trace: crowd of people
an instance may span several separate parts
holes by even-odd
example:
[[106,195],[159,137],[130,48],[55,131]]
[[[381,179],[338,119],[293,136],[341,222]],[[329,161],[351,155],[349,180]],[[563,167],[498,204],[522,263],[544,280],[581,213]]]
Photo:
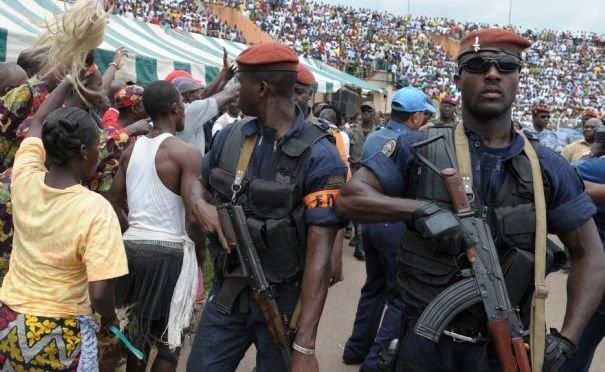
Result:
[[163,26],[168,28],[177,29],[187,32],[191,32],[242,43],[246,42],[242,34],[236,26],[232,27],[222,21],[205,7],[197,5],[202,3],[192,0],[155,0],[151,1],[131,0],[120,0],[115,2],[113,13],[129,19]]
[[[238,8],[244,15],[276,40],[292,47],[301,55],[317,59],[361,78],[368,78],[377,70],[386,71],[387,79],[395,86],[419,86],[436,102],[447,96],[460,97],[454,83],[456,68],[452,58],[433,37],[444,35],[458,40],[471,31],[490,25],[473,22],[458,22],[447,18],[416,17],[410,18],[382,11],[327,4],[322,2],[217,0],[210,2]],[[584,110],[588,107],[600,112],[605,110],[602,39],[595,32],[564,32],[551,30],[517,29],[520,33],[534,43],[524,54],[525,64],[515,107],[515,119],[526,127],[531,127],[531,106],[540,103],[552,107],[552,123],[556,130],[562,127],[561,136],[564,142],[569,128],[575,129]],[[236,41],[244,41],[238,29],[229,27],[205,8],[198,9],[197,2],[185,0],[170,0],[147,2],[136,0],[117,1],[114,12],[127,17]]]

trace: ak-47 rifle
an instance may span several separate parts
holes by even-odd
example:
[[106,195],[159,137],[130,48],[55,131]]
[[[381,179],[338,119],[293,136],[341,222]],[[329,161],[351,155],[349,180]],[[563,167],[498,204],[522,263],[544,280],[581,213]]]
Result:
[[251,297],[260,309],[264,317],[268,331],[274,343],[279,346],[285,366],[289,371],[291,363],[291,349],[283,318],[276,301],[274,290],[266,279],[260,260],[247,226],[245,213],[242,206],[228,203],[217,207],[219,219],[227,241],[233,253],[237,255],[239,265],[236,271],[223,270],[223,274],[228,280],[231,278],[242,281],[251,287],[252,291]]
[[473,269],[462,272],[467,277],[451,286],[438,295],[427,307],[419,318],[414,330],[419,335],[437,343],[443,333],[462,339],[468,338],[445,330],[450,321],[462,311],[482,301],[488,320],[488,329],[503,372],[527,372],[531,370],[523,339],[528,333],[523,327],[517,308],[512,308],[497,253],[489,227],[483,219],[475,217],[471,208],[458,171],[452,167],[441,170],[441,175],[450,196],[454,210],[463,226],[477,243],[466,250],[467,257]]

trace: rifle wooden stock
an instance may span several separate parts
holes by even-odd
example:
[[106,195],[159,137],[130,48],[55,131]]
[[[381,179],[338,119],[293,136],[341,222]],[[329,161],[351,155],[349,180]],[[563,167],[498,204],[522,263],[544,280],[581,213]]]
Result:
[[289,369],[290,368],[291,354],[289,341],[286,329],[284,325],[282,317],[276,302],[273,298],[268,297],[265,293],[254,291],[252,294],[252,298],[263,314],[268,331],[272,340],[279,346],[282,357]]
[[498,320],[488,321],[488,329],[491,336],[492,342],[500,363],[503,372],[518,372],[517,363],[515,357],[513,354],[511,339],[508,322],[505,318]]
[[525,346],[523,339],[513,339],[512,342],[515,355],[520,372],[530,372],[531,368],[529,358]]

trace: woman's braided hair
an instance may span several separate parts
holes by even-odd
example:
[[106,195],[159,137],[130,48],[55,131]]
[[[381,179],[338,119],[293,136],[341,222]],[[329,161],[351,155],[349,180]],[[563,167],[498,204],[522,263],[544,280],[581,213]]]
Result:
[[67,164],[69,160],[77,156],[82,145],[87,146],[91,145],[99,136],[99,129],[89,114],[79,108],[73,107],[58,108],[50,114],[45,121],[42,130],[42,141],[50,163],[59,166]]

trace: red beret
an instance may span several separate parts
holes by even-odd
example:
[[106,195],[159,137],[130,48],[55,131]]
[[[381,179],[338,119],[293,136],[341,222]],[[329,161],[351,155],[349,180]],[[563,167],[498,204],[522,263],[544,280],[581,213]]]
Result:
[[176,79],[180,77],[184,77],[193,80],[198,83],[201,83],[201,81],[194,79],[192,75],[188,72],[183,70],[174,70],[165,77],[164,80],[169,82],[171,83]]
[[301,63],[298,64],[297,77],[297,83],[308,86],[312,86],[315,82],[315,78],[312,72],[306,67]]
[[511,31],[500,29],[492,28],[473,31],[461,40],[458,56],[458,60],[463,55],[469,53],[477,53],[483,51],[505,52],[512,55],[520,56],[521,52],[531,46],[530,41]]
[[441,99],[441,103],[448,104],[455,106],[457,106],[457,102],[456,99],[450,96],[446,96]]
[[236,60],[239,72],[254,71],[288,71],[297,72],[298,57],[294,50],[287,46],[276,42],[268,42],[252,46],[240,53]]
[[550,113],[550,111],[546,106],[539,104],[541,105],[535,105],[532,109],[532,115],[535,115],[541,113]]
[[584,115],[582,116],[589,118],[598,118],[600,113],[595,110],[591,109],[587,109],[584,113]]

